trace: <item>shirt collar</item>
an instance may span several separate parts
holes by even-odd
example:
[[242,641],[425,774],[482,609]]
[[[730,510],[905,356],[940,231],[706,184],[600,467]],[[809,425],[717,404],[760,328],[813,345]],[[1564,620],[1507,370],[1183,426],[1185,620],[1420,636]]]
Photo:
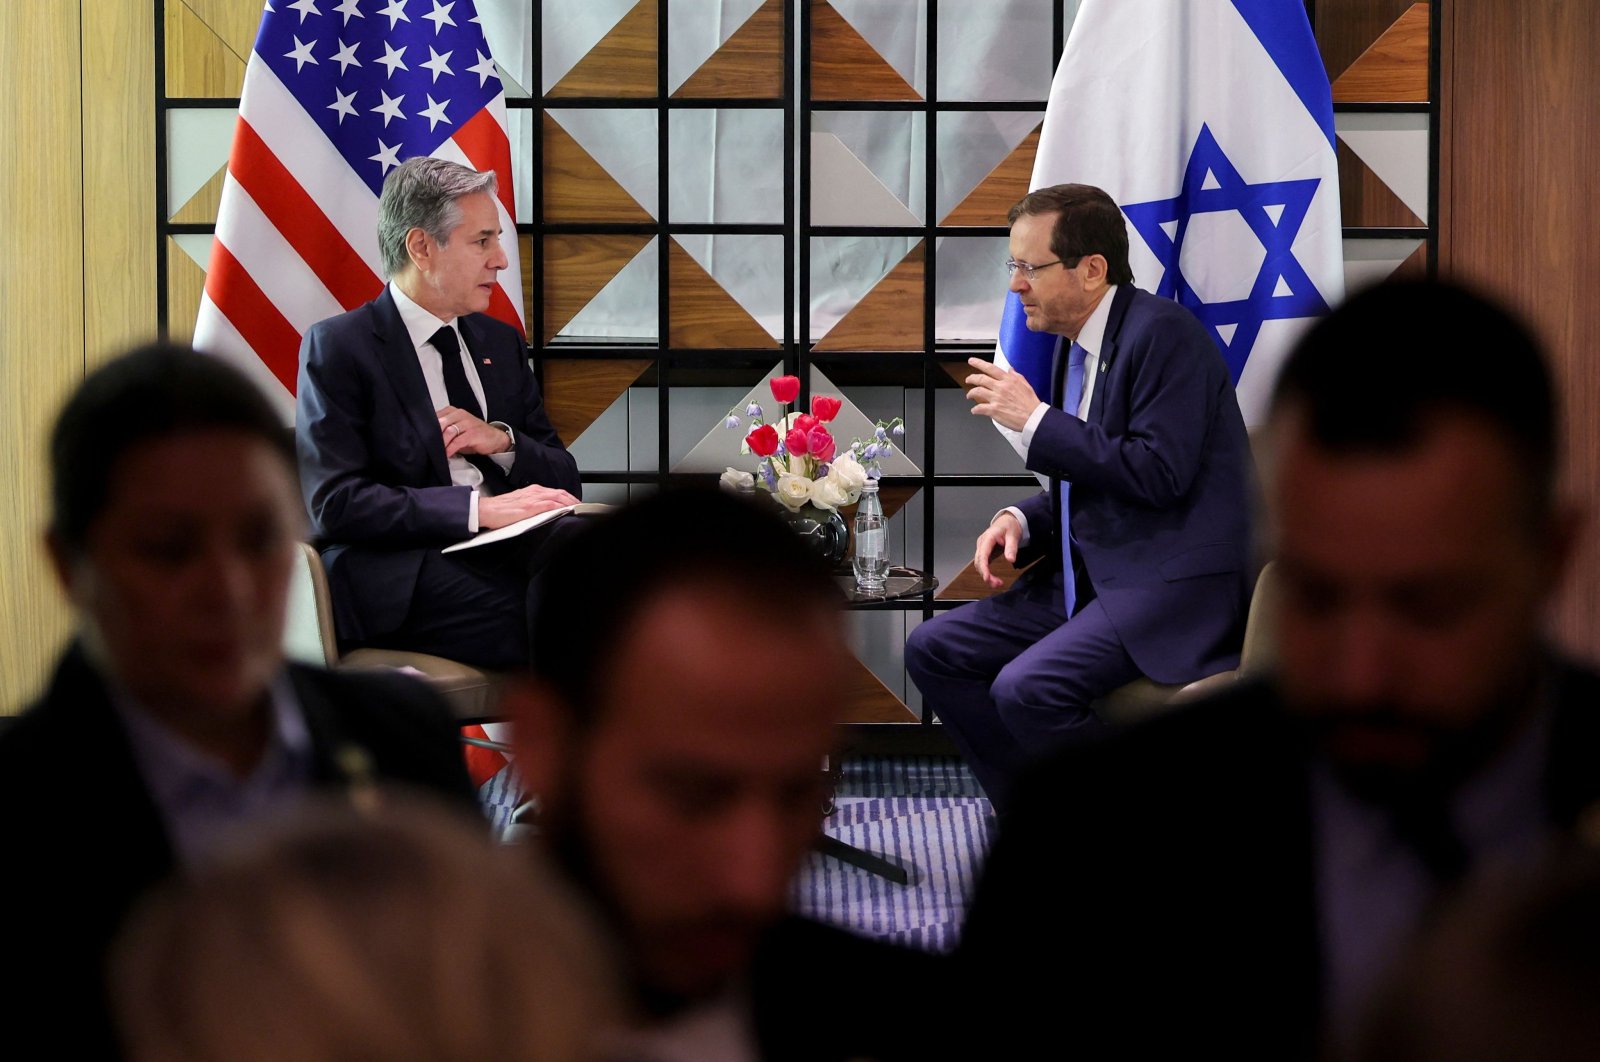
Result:
[[439,318],[407,296],[400,286],[391,281],[388,286],[389,291],[414,347],[418,349],[431,342],[431,338],[440,328],[450,327],[456,330],[459,340],[460,334],[455,321],[446,321]]
[[1111,306],[1118,286],[1111,284],[1086,321],[1076,341],[1084,350],[1088,356],[1098,358],[1102,351],[1105,332],[1108,323]]

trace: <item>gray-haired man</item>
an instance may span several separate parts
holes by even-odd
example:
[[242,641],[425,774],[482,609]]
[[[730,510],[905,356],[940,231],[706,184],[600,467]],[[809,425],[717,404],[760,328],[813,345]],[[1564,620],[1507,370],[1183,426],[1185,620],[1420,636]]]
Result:
[[341,643],[419,650],[486,667],[512,668],[527,661],[527,588],[547,544],[529,535],[503,545],[443,555],[440,546],[576,501],[581,488],[577,466],[548,421],[520,334],[486,314],[500,269],[506,267],[494,176],[434,158],[414,158],[389,174],[379,203],[378,235],[388,287],[370,303],[311,327],[300,352],[296,433],[302,491],[328,572]]

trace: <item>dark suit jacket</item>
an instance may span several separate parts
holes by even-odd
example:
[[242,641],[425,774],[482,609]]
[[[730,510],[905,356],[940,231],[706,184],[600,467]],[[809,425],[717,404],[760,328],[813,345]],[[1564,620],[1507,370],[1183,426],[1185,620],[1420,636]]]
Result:
[[[442,547],[467,536],[470,488],[452,485],[442,437],[416,352],[388,288],[370,303],[312,326],[303,339],[297,390],[296,437],[302,491],[328,572],[337,628],[342,638],[364,640],[393,631],[407,614],[424,550]],[[580,473],[544,413],[540,391],[529,366],[525,342],[512,327],[480,313],[459,318],[459,328],[479,372],[487,405],[485,419],[509,424],[515,437],[515,460],[507,476],[514,487],[541,484],[581,495]]]
[[[101,968],[107,948],[138,896],[174,871],[174,851],[99,675],[76,646],[63,657],[44,696],[0,734],[0,850],[7,854],[7,871],[0,875],[0,950],[12,972],[14,989],[0,995],[8,1035],[51,1045],[48,1055],[102,1057],[112,1054]],[[289,664],[287,673],[313,739],[315,783],[336,792],[347,780],[335,757],[350,745],[366,750],[377,780],[422,788],[470,811],[477,803],[459,748],[456,726],[439,698],[419,682],[397,674],[331,672]]]
[[[1308,740],[1267,686],[1248,686],[1093,743],[1061,750],[1021,781],[972,905],[957,959],[972,990],[971,1013],[983,1016],[968,1032],[994,1048],[1044,1035],[1062,1057],[1179,1058],[1214,1044],[1230,1059],[1291,1060],[1315,1055],[1321,1006],[1321,947],[1318,931]],[[1546,788],[1549,813],[1557,827],[1569,827],[1600,794],[1600,674],[1563,668],[1557,678]]]
[[1030,530],[1029,552],[1060,560],[1059,481],[1069,480],[1072,533],[1097,594],[1130,656],[1145,675],[1159,682],[1183,682],[1237,666],[1251,584],[1251,524],[1254,476],[1249,441],[1225,363],[1201,323],[1177,303],[1122,284],[1113,295],[1087,421],[1062,410],[1066,342],[1055,362],[1051,406],[1033,435],[1026,467],[1052,479],[1051,490],[1019,504]]

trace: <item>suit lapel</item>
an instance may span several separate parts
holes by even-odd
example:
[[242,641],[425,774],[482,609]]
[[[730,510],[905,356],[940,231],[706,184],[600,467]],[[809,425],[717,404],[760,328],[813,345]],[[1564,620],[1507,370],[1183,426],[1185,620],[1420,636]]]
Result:
[[1086,419],[1086,423],[1101,424],[1103,415],[1109,379],[1117,364],[1118,342],[1120,331],[1133,296],[1132,285],[1121,285],[1114,294],[1099,354],[1095,380]]
[[503,406],[506,389],[495,382],[496,375],[502,371],[500,364],[492,359],[487,336],[477,325],[474,315],[464,315],[458,318],[457,324],[477,373],[482,387],[485,406],[485,421],[512,422]]
[[373,303],[374,331],[379,358],[384,374],[396,392],[407,421],[423,444],[438,484],[449,484],[451,480],[448,463],[432,400],[414,347],[387,286]]

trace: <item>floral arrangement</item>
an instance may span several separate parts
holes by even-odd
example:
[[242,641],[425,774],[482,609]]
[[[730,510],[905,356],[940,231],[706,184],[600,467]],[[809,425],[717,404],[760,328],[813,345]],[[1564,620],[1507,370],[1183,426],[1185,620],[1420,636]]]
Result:
[[894,440],[904,438],[903,418],[877,422],[872,438],[856,438],[842,451],[828,427],[844,404],[839,397],[813,395],[810,414],[790,410],[799,395],[800,382],[797,376],[779,376],[770,381],[772,395],[783,411],[775,422],[769,422],[763,407],[753,401],[744,410],[730,409],[723,426],[739,430],[749,417],[749,428],[740,451],[760,457],[755,474],[729,467],[722,476],[722,486],[735,490],[752,490],[758,485],[793,512],[808,504],[830,511],[856,502],[866,481],[880,477],[879,461],[894,452]]

